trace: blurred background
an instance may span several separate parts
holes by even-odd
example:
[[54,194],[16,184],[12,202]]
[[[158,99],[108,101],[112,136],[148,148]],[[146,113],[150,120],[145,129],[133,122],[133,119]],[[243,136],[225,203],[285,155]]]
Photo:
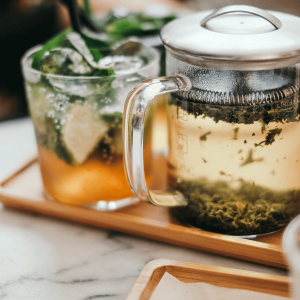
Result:
[[[24,91],[20,65],[20,60],[22,56],[28,49],[49,39],[63,29],[70,26],[70,19],[66,8],[59,1],[51,0],[0,0],[0,63],[1,67],[0,78],[0,121],[24,116],[28,114]],[[124,7],[131,11],[138,12],[151,11],[162,11],[162,5],[168,8],[178,16],[185,14],[191,11],[197,11],[209,9],[213,9],[232,4],[244,4],[253,5],[261,8],[281,11],[300,16],[300,0],[188,0],[90,0],[79,0],[78,3],[87,13],[98,19],[104,18],[111,13],[112,10],[120,7]]]

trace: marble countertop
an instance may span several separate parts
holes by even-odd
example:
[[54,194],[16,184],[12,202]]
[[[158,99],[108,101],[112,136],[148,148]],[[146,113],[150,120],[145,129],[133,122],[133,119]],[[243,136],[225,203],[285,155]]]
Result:
[[[0,206],[0,299],[11,300],[21,299],[26,300],[76,300],[107,299],[114,300],[125,299],[141,271],[148,262],[154,259],[161,258],[193,262],[255,271],[281,275],[287,275],[286,271],[279,269],[237,260],[203,252],[166,244],[111,231],[104,230],[26,212],[11,209]],[[13,170],[20,164],[36,153],[35,139],[32,125],[30,119],[26,118],[17,120],[0,123],[0,179]]]

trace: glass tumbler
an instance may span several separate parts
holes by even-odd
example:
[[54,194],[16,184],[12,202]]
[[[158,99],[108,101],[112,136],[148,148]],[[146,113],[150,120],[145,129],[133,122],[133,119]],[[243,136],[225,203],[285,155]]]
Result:
[[[30,113],[34,124],[38,146],[40,167],[46,197],[69,204],[78,205],[95,205],[96,209],[111,210],[128,205],[136,201],[127,182],[123,166],[122,124],[124,102],[129,92],[140,80],[159,75],[159,54],[155,49],[144,47],[143,53],[148,59],[148,63],[139,69],[130,73],[125,70],[124,74],[98,77],[78,76],[67,76],[51,74],[46,74],[31,68],[32,57],[41,47],[35,47],[27,52],[22,59],[22,67]],[[150,177],[151,135],[151,118],[145,118],[147,123],[144,138],[145,168]]]

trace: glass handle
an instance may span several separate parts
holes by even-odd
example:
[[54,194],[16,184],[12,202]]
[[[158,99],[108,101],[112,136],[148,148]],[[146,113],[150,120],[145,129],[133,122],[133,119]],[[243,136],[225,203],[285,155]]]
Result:
[[281,21],[267,11],[256,7],[255,6],[245,5],[229,5],[216,10],[201,21],[201,26],[205,26],[208,21],[221,15],[228,14],[228,13],[241,12],[247,13],[258,16],[265,19],[266,20],[270,23],[277,29],[279,29],[282,25]]
[[147,107],[150,102],[155,96],[180,91],[188,91],[191,87],[191,81],[184,75],[180,74],[176,74],[172,76],[146,80],[136,85],[128,95],[125,103],[123,119],[123,138],[124,154],[125,172],[132,191],[141,199],[156,205],[169,206],[183,206],[187,204],[185,197],[178,191],[174,190],[161,192],[148,190],[145,179],[143,155],[143,146],[144,120]]

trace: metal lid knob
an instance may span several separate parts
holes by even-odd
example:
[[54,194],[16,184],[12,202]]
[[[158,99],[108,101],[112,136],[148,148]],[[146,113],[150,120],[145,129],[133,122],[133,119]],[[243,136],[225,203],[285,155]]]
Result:
[[216,10],[203,19],[200,24],[204,27],[208,21],[219,16],[231,13],[236,13],[238,12],[247,13],[258,16],[266,20],[272,24],[275,28],[275,29],[279,29],[282,25],[281,21],[267,11],[253,6],[245,5],[230,5]]

